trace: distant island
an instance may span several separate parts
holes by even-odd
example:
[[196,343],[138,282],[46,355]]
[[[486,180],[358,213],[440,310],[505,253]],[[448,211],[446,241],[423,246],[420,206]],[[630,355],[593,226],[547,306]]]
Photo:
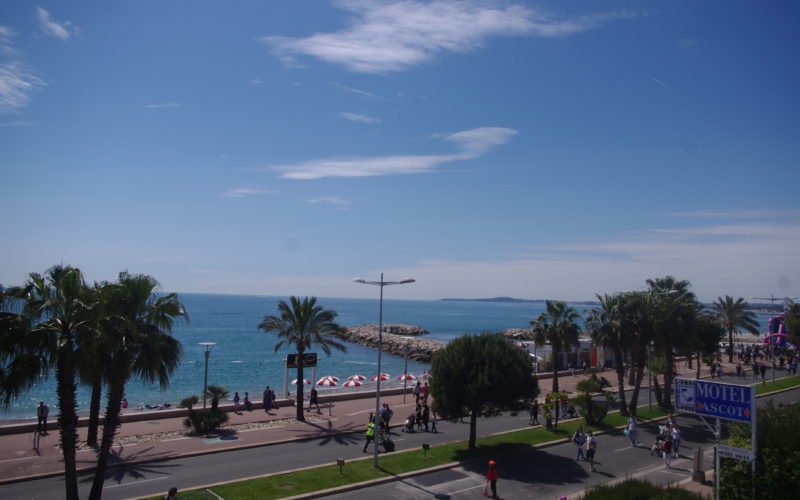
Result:
[[[444,301],[457,301],[480,302],[509,303],[535,303],[542,304],[547,301],[544,299],[524,299],[509,297],[495,297],[493,298],[444,298],[439,300]],[[600,303],[596,301],[565,301],[571,304],[588,305],[597,305]]]

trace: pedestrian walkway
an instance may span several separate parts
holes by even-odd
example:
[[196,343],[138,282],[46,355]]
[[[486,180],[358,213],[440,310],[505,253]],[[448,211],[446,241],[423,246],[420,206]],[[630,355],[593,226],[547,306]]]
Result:
[[[180,432],[185,430],[183,417],[159,418],[158,411],[152,412],[153,419],[123,423],[118,431],[119,445],[114,446],[112,464],[117,465],[148,462],[202,454],[218,453],[223,451],[325,437],[344,433],[363,432],[370,412],[375,410],[374,392],[362,391],[350,399],[327,403],[321,394],[321,410],[306,411],[307,422],[293,421],[296,411],[293,406],[284,406],[267,414],[261,409],[231,413],[228,425],[238,426],[236,433],[214,438],[179,436]],[[63,474],[63,463],[57,431],[51,430],[48,434],[37,438],[34,432],[14,433],[0,436],[0,484],[26,479]],[[408,395],[404,404],[402,394],[382,396],[381,402],[387,402],[394,410],[395,420],[398,425],[402,417],[413,410],[413,395]],[[78,470],[91,470],[97,462],[93,449],[86,448],[77,452]],[[573,375],[565,374],[558,377],[561,392],[574,392],[577,383],[586,377],[580,374]],[[539,383],[542,397],[551,390],[551,379],[542,379]],[[680,376],[695,377],[695,370],[687,369],[684,362],[679,362]],[[607,371],[602,374],[616,387],[616,372]],[[79,428],[79,439],[85,442],[86,428]],[[708,377],[708,368],[703,367],[702,376]],[[724,366],[725,373],[729,373],[734,367]]]

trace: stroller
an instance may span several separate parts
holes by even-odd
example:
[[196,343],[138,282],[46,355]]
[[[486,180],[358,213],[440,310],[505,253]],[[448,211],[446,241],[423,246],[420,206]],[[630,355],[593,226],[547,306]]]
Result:
[[652,457],[653,456],[660,457],[663,444],[663,440],[658,437],[657,437],[654,443],[651,448],[650,452]]
[[409,416],[404,423],[404,425],[402,429],[402,431],[410,433],[415,432],[416,417],[413,413],[409,415]]

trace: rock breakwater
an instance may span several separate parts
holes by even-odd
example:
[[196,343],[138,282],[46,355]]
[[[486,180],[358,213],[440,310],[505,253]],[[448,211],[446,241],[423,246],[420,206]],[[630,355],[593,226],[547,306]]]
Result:
[[[445,347],[445,343],[417,337],[430,332],[419,326],[394,324],[392,325],[383,325],[382,351],[400,357],[405,357],[408,348],[408,358],[415,361],[429,363],[435,352]],[[378,348],[378,325],[372,325],[359,325],[346,327],[340,338],[345,341],[372,348]]]

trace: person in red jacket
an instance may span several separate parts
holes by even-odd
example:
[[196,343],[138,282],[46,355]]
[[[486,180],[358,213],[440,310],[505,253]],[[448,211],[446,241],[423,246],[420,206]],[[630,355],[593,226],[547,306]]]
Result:
[[498,498],[496,489],[496,485],[498,477],[498,475],[495,469],[495,461],[491,460],[493,461],[489,461],[489,469],[486,475],[487,480],[491,487],[492,494],[490,498]]

